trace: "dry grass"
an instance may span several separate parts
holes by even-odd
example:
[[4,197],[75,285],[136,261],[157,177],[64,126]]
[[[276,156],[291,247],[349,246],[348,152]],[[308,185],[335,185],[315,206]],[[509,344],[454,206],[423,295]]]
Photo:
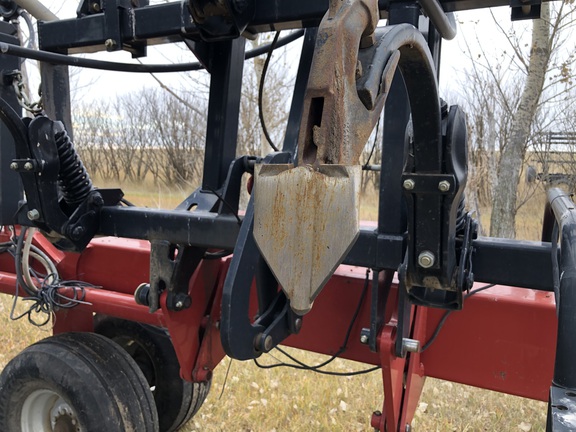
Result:
[[[212,390],[204,406],[184,431],[295,431],[370,431],[369,422],[372,411],[382,409],[382,385],[380,372],[361,376],[344,378],[329,377],[285,368],[261,370],[251,362],[232,361],[225,386],[224,381],[230,360],[226,359],[215,371]],[[415,431],[545,431],[546,404],[433,379],[428,379],[413,425]],[[23,321],[10,322],[11,297],[0,295],[0,324],[5,330],[0,335],[0,368],[25,347],[49,334]],[[148,185],[144,192],[141,185],[124,187],[127,198],[139,205],[172,208],[187,195],[182,191],[168,191]],[[537,203],[528,205],[520,212],[519,233],[524,238],[538,238],[543,208],[540,196]],[[362,201],[362,218],[375,219],[374,197],[364,197]],[[333,370],[342,371],[363,369],[365,365],[337,359],[331,366]],[[290,350],[308,364],[316,364],[326,358],[318,354]],[[277,361],[267,354],[262,362],[271,363]]]
[[[354,377],[332,377],[285,368],[266,370],[259,369],[253,362],[242,362],[226,359],[215,370],[212,389],[202,409],[182,431],[189,432],[247,431],[260,432],[297,432],[305,430],[343,432],[370,430],[369,422],[372,411],[382,409],[382,384],[380,372]],[[415,431],[545,431],[546,405],[547,404],[428,378],[413,425]],[[8,317],[12,298],[0,295],[0,325],[6,330],[0,334],[0,370],[14,356],[28,345],[49,335],[46,330],[40,330],[23,321],[11,322]],[[325,360],[325,356],[288,348],[291,353],[309,364],[315,364]],[[338,359],[329,368],[339,372],[364,369],[365,365]],[[263,358],[262,363],[275,363],[275,359],[268,355]],[[229,364],[230,369],[225,386],[224,381]],[[281,355],[273,354],[282,360]]]

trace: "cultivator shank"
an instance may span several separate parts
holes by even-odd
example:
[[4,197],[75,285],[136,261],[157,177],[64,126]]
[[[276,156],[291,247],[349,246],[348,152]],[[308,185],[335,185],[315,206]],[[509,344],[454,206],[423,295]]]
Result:
[[[77,18],[39,22],[40,52],[18,47],[13,24],[0,23],[0,65],[11,70],[0,90],[0,217],[5,229],[0,232],[3,247],[15,257],[0,254],[0,291],[12,294],[17,283],[20,294],[45,302],[45,286],[59,295],[50,305],[55,315],[54,333],[99,331],[108,316],[147,325],[122,327],[121,344],[130,335],[146,349],[158,349],[181,376],[170,376],[168,412],[179,412],[180,396],[198,406],[183,406],[184,412],[196,412],[210,387],[213,370],[225,356],[240,360],[256,359],[282,344],[366,363],[381,371],[385,403],[371,416],[370,425],[380,431],[408,431],[426,375],[550,402],[548,430],[564,430],[575,412],[576,376],[572,368],[575,303],[572,299],[574,205],[559,189],[550,193],[541,243],[478,237],[476,221],[465,211],[464,190],[467,180],[467,131],[465,113],[439,99],[438,76],[441,37],[454,37],[453,11],[506,4],[499,0],[397,2],[372,0],[192,0],[151,5],[144,2],[80,2]],[[180,69],[206,68],[211,78],[202,184],[173,211],[124,206],[122,191],[95,189],[72,145],[67,69],[51,63],[88,65],[63,53],[125,50],[142,57],[148,45],[184,41],[200,62]],[[283,147],[263,158],[236,155],[244,60],[264,51],[245,51],[245,38],[264,31],[289,28],[301,30],[304,40]],[[363,150],[379,121],[382,125],[378,223],[362,224],[359,216]],[[21,119],[11,80],[17,79],[19,65],[11,55],[43,59],[44,111],[36,111],[34,120]],[[37,283],[30,279],[29,256],[54,273]],[[239,212],[243,177],[254,187],[245,212]],[[108,66],[136,71],[171,71],[172,67]],[[160,424],[178,425],[184,420],[159,411]],[[23,187],[16,193],[4,185],[17,172]],[[145,391],[167,384],[141,381]],[[74,338],[96,344],[104,343],[85,335]],[[76,421],[74,407],[66,406],[66,415]],[[62,336],[59,343],[74,345],[77,341]],[[526,10],[515,6],[514,17]]]

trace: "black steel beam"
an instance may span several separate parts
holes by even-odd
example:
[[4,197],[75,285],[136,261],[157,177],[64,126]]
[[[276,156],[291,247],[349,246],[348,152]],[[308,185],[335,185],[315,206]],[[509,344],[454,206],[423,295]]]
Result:
[[[102,210],[99,234],[120,237],[150,240],[166,240],[174,244],[188,245],[219,249],[234,250],[240,225],[234,216],[203,212],[189,212],[169,210],[156,210],[131,207],[106,207]],[[546,291],[552,291],[552,278],[551,249],[550,243],[487,238],[479,238],[473,242],[474,251],[472,267],[476,281],[529,288]],[[390,236],[378,235],[375,228],[361,228],[360,236],[345,260],[345,264],[384,269],[396,269],[402,261],[403,238],[399,236]]]
[[236,40],[215,42],[209,45],[210,53],[207,67],[211,71],[210,92],[208,111],[206,141],[202,186],[203,190],[217,190],[221,188],[226,178],[230,165],[236,156],[236,152],[244,60],[245,48],[245,39],[237,39]]
[[[15,215],[18,208],[18,203],[23,197],[23,190],[19,174],[9,168],[12,161],[16,156],[16,149],[14,137],[6,124],[0,122],[0,225],[10,225],[14,224],[16,220]],[[0,83],[0,96],[16,113],[20,114],[22,110],[17,100],[15,91],[13,89],[11,80],[5,77],[4,81]],[[0,20],[0,41],[15,44],[19,44],[16,27],[9,23]],[[20,70],[20,63],[18,58],[6,55],[0,54],[0,68],[5,74],[15,70]]]
[[193,212],[169,210],[158,210],[133,207],[105,207],[101,213],[99,234],[111,236],[149,240],[165,240],[175,244],[221,249],[233,250],[240,226],[235,216],[204,212]]
[[[199,38],[199,32],[192,20],[185,2],[178,1],[164,4],[145,6],[133,9],[133,13],[119,12],[120,33],[125,44],[147,41],[149,45],[178,41],[185,37]],[[40,21],[38,25],[40,49],[51,51],[78,52],[93,52],[105,49],[105,40],[115,36],[109,31],[113,23],[108,23],[105,14],[101,13],[76,18],[47,22]],[[251,32],[260,32],[281,29],[313,27],[317,26],[328,8],[328,0],[254,0],[256,5],[255,14],[248,27]],[[510,0],[446,0],[440,2],[445,11],[454,11],[510,5]],[[378,0],[382,18],[386,18],[391,5],[399,2],[389,0]]]
[[550,243],[541,242],[491,238],[479,238],[472,243],[474,249],[472,267],[475,281],[528,288],[546,291],[552,291],[553,287],[552,280],[552,271],[551,248]]

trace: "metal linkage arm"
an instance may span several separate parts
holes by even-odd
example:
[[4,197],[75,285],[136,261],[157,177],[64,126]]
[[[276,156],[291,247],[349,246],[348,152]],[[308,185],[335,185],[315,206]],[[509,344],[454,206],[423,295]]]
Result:
[[[576,423],[574,419],[576,415],[576,370],[573,365],[576,354],[575,334],[576,324],[576,212],[574,203],[568,194],[557,188],[548,190],[548,202],[556,221],[555,227],[552,231],[552,250],[551,259],[553,264],[554,282],[558,320],[558,331],[553,381],[551,387],[549,405],[547,431],[563,431],[574,430]],[[558,235],[560,242],[558,255]]]

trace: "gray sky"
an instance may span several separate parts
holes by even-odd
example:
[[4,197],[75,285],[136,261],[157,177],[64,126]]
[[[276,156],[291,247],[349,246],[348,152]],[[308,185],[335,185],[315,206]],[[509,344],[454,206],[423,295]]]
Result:
[[[505,38],[497,31],[489,10],[476,10],[472,11],[460,12],[456,18],[459,22],[458,35],[454,41],[443,41],[442,68],[440,75],[442,94],[454,92],[464,69],[469,65],[470,61],[464,53],[464,37],[474,49],[478,34],[482,35],[482,45],[487,52],[494,52],[505,44]],[[115,73],[85,70],[74,72],[74,82],[78,88],[75,97],[87,99],[102,98],[109,98],[119,94],[137,91],[145,86],[153,87],[158,85],[153,78],[146,74]],[[160,47],[150,47],[148,58],[142,60],[148,63],[186,62],[195,61],[194,56],[186,50],[167,45]],[[44,4],[61,18],[70,18],[75,16],[78,0],[45,0]],[[131,55],[125,52],[101,53],[90,56],[111,61],[131,62]],[[508,7],[492,9],[492,11],[505,28],[510,21],[510,11]],[[178,88],[179,82],[176,74],[166,74],[161,76],[162,80]],[[526,28],[526,23],[515,23],[514,26],[521,29]],[[150,3],[163,3],[157,0]]]

